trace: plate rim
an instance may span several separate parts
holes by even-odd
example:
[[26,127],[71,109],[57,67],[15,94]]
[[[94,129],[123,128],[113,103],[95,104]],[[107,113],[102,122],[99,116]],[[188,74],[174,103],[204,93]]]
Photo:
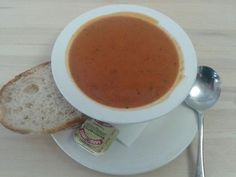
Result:
[[[153,166],[150,168],[146,168],[145,170],[141,170],[134,172],[133,171],[129,172],[125,171],[127,172],[122,173],[122,171],[120,172],[114,173],[116,172],[111,172],[98,169],[95,169],[90,166],[86,165],[89,163],[82,163],[76,159],[68,152],[67,152],[63,146],[58,140],[54,134],[51,134],[52,137],[55,142],[66,155],[67,155],[77,163],[91,170],[99,172],[104,174],[117,175],[121,176],[126,175],[135,175],[142,174],[156,170],[166,165],[175,159],[182,153],[183,153],[186,148],[190,145],[196,135],[197,131],[197,121],[195,121],[196,130],[193,130],[193,134],[187,139],[186,138],[185,143],[181,143],[184,145],[181,145],[178,149],[178,153],[176,149],[174,155],[170,156],[168,156],[167,160],[166,160],[158,165],[157,166]],[[196,119],[197,119],[197,115],[195,111],[188,107],[188,106],[181,104],[182,105],[185,107],[186,107],[193,112],[193,118]]]

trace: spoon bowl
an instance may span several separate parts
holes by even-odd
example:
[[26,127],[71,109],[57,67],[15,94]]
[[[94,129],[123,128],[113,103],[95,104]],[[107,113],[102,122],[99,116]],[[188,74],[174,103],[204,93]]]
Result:
[[221,91],[221,83],[219,75],[212,68],[205,66],[199,66],[198,69],[197,77],[195,83],[185,101],[187,105],[194,109],[198,111],[204,111],[208,109],[214,105],[217,101],[220,95]]

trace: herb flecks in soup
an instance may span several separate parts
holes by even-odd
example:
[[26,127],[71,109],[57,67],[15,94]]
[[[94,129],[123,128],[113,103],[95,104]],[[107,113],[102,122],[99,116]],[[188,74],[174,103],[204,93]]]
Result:
[[72,77],[77,86],[88,96],[99,103],[109,106],[119,108],[132,108],[146,105],[158,100],[167,94],[175,84],[180,74],[181,62],[175,42],[171,38],[165,31],[149,20],[145,20],[137,15],[128,15],[116,14],[108,16],[100,17],[85,24],[73,37],[68,48],[69,69]]

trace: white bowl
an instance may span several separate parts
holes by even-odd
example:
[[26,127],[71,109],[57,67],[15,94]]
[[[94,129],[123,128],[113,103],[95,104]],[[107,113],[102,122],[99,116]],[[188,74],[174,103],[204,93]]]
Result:
[[[156,10],[136,5],[109,5],[86,12],[75,19],[65,27],[58,37],[54,45],[51,58],[51,64],[53,76],[57,86],[61,93],[67,100],[70,103],[81,112],[89,116],[102,121],[119,124],[128,123],[135,123],[142,122],[154,119],[167,113],[182,103],[188,94],[195,80],[197,69],[197,62],[195,50],[188,36],[179,25],[169,18]],[[150,104],[152,105],[138,108],[125,109],[115,108],[103,105],[93,100],[83,93],[76,85],[71,77],[70,72],[67,66],[67,61],[66,52],[68,44],[73,34],[84,24],[90,20],[100,16],[107,15],[119,12],[133,12],[142,14],[150,17],[158,21],[158,24],[166,30],[176,41],[182,50],[184,70],[183,71],[184,77],[173,90],[167,98],[161,102],[156,104]]]

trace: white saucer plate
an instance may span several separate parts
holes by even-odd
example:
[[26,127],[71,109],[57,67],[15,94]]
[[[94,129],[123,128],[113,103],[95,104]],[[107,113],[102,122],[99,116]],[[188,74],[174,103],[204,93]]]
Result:
[[51,135],[61,149],[69,156],[77,162],[91,169],[104,173],[115,175],[131,175],[149,172],[166,164],[177,157],[182,152],[183,152],[193,139],[197,131],[196,116],[192,110],[182,104],[169,113],[151,122],[133,144],[129,147],[124,146],[117,141],[115,141],[104,155],[96,156],[90,154],[73,141],[73,135],[74,129],[70,129]]

